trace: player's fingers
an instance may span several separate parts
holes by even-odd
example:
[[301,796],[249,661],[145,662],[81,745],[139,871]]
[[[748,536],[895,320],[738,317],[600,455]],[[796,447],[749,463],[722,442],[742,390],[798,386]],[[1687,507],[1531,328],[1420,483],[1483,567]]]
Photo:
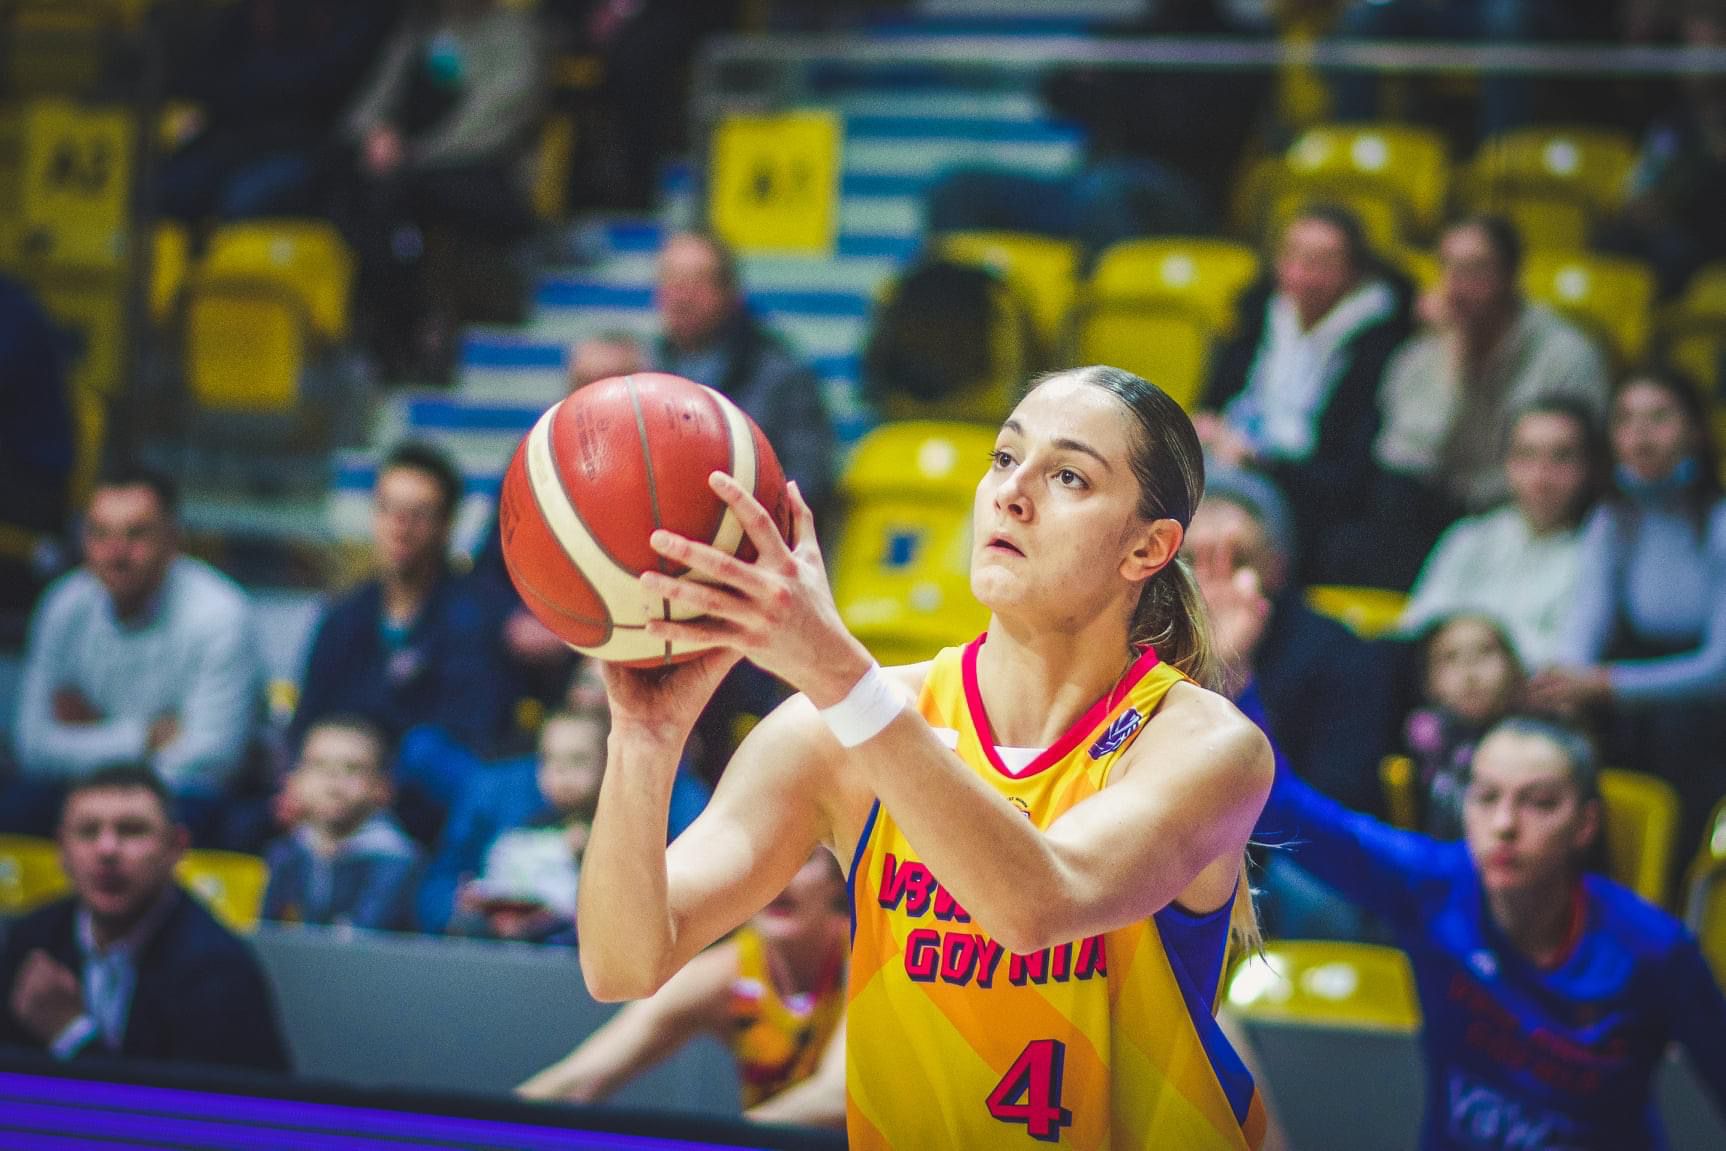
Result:
[[790,551],[766,509],[729,474],[716,470],[710,477],[710,487],[728,506],[737,517],[747,536],[755,546],[761,561],[773,561],[781,564],[790,558]]
[[688,646],[729,647],[739,639],[739,632],[734,626],[725,621],[709,618],[690,620],[667,620],[654,618],[648,621],[646,628],[647,633],[657,639]]
[[660,528],[650,536],[650,544],[658,554],[686,567],[707,579],[746,594],[759,594],[765,590],[766,576],[753,565],[712,546]]
[[671,577],[655,572],[641,574],[640,584],[646,594],[699,613],[729,620],[737,620],[754,614],[748,600],[725,588],[696,581]]
[[792,538],[797,552],[810,552],[819,556],[819,545],[812,510],[802,495],[800,487],[794,480],[786,486],[791,503],[793,526]]

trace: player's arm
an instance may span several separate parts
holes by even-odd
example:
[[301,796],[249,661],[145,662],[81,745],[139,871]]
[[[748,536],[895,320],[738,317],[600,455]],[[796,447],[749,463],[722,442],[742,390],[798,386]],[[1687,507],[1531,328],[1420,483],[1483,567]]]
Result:
[[719,1028],[723,1022],[730,985],[738,970],[736,944],[722,944],[695,958],[650,998],[626,1004],[567,1056],[516,1087],[516,1094],[529,1099],[587,1103],[600,1101],[672,1053],[698,1033]]
[[832,1035],[816,1070],[808,1077],[795,1083],[748,1111],[745,1118],[764,1123],[820,1127],[844,1127],[846,1120],[846,1068],[845,1023],[842,1019]]
[[667,849],[663,836],[678,759],[694,720],[735,657],[712,654],[664,672],[647,673],[609,665],[604,670],[614,715],[607,764],[578,894],[580,960],[590,993],[600,1000],[638,999],[652,994],[690,959],[766,905],[786,885],[816,847],[829,837],[820,743],[811,737],[820,720],[799,700],[780,707],[755,728],[738,749],[703,814]]

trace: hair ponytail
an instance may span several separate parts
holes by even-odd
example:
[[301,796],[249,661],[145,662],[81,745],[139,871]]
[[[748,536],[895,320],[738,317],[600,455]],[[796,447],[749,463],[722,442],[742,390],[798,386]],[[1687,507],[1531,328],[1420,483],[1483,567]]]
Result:
[[1130,639],[1136,646],[1153,646],[1162,660],[1208,690],[1219,691],[1222,683],[1222,666],[1215,653],[1207,606],[1187,558],[1179,555],[1148,581],[1133,616]]

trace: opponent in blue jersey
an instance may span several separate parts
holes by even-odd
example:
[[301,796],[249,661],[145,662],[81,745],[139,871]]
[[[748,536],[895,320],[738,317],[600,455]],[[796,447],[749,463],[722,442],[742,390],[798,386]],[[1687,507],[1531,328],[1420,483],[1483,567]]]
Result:
[[1726,1114],[1726,1005],[1693,937],[1679,921],[1606,878],[1581,872],[1580,859],[1598,833],[1601,818],[1594,753],[1584,737],[1550,720],[1515,717],[1499,723],[1479,746],[1464,799],[1465,842],[1445,843],[1390,827],[1333,803],[1298,780],[1279,755],[1275,786],[1254,838],[1287,845],[1301,865],[1360,906],[1386,919],[1411,960],[1424,1017],[1427,1107],[1422,1130],[1422,1151],[1624,1151],[1666,1147],[1652,1093],[1652,1079],[1670,1040],[1681,1042],[1722,1112]]

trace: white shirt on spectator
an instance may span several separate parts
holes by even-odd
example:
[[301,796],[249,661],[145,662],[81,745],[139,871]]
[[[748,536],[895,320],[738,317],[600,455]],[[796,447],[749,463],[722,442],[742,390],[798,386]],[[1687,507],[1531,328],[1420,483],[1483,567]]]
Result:
[[[116,763],[149,761],[174,790],[221,788],[239,771],[262,712],[264,674],[249,598],[236,584],[198,559],[175,557],[153,601],[135,620],[117,620],[107,590],[84,568],[65,575],[45,593],[30,627],[17,722],[16,751],[24,775],[42,778],[75,778]],[[104,717],[89,724],[64,724],[55,717],[54,696],[62,689],[74,689]],[[177,718],[178,736],[151,758],[148,747],[150,724],[168,713]]]
[[1579,527],[1535,535],[1519,509],[1509,504],[1491,512],[1458,521],[1442,535],[1425,562],[1398,625],[1404,631],[1415,631],[1441,618],[1458,613],[1482,614],[1496,619],[1506,628],[1524,665],[1534,670],[1555,660],[1577,580],[1582,531]]

